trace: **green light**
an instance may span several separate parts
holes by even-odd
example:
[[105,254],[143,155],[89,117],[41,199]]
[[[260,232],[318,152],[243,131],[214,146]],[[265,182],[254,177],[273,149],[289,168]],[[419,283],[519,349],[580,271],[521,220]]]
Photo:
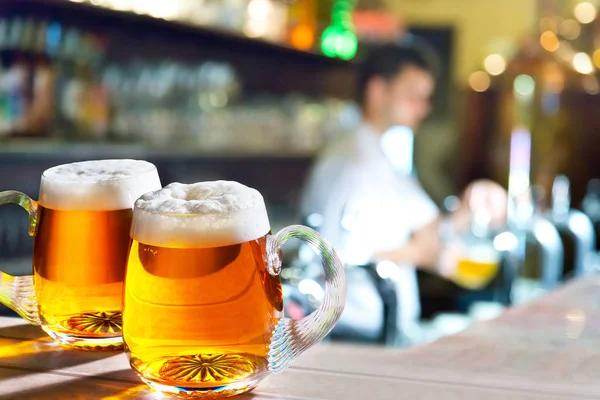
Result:
[[514,83],[514,92],[524,98],[529,98],[533,96],[535,91],[535,82],[533,78],[528,75],[523,74],[516,77]]
[[356,36],[353,32],[349,31],[343,32],[338,40],[337,47],[337,53],[339,57],[343,59],[348,60],[352,59],[356,54],[358,46],[358,40]]
[[337,39],[339,35],[339,28],[331,26],[324,31],[322,36],[321,47],[322,51],[326,56],[331,57],[337,57]]
[[351,12],[354,7],[354,5],[349,3],[350,2],[341,2],[339,1],[334,5],[333,10],[333,14],[335,14],[337,12],[342,11]]
[[338,0],[334,5],[332,13],[332,26],[342,26],[350,30],[354,29],[353,28],[352,17],[352,13],[355,5],[354,1],[342,0]]
[[358,40],[356,35],[352,31],[340,26],[329,26],[323,33],[321,43],[321,48],[324,55],[331,57],[338,57],[347,60],[352,59],[356,54],[358,47]]
[[332,14],[332,24],[323,33],[321,39],[321,49],[324,54],[329,57],[338,57],[347,60],[353,58],[356,54],[358,46],[358,40],[354,32],[354,28],[352,20],[352,12],[355,6],[356,0],[337,0],[334,4]]

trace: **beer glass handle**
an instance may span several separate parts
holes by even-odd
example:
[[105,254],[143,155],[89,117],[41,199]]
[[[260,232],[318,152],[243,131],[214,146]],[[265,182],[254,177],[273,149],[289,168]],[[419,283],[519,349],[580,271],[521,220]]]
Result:
[[323,302],[317,310],[302,319],[294,320],[287,318],[280,319],[272,335],[268,358],[268,367],[271,372],[279,372],[288,367],[295,358],[308,348],[322,339],[331,331],[341,315],[345,305],[346,293],[346,283],[343,266],[335,251],[331,246],[322,236],[312,229],[302,226],[291,226],[283,229],[274,236],[268,236],[267,243],[267,268],[270,274],[279,276],[281,268],[281,248],[286,241],[291,238],[296,238],[307,242],[320,258],[325,272],[326,288]]
[[[0,303],[12,309],[30,323],[38,325],[40,324],[38,307],[35,295],[32,275],[15,277],[0,271]],[[0,193],[0,205],[4,204],[13,203],[18,204],[28,212],[30,217],[29,235],[34,236],[36,232],[38,223],[38,204],[25,194],[17,191],[5,191]]]

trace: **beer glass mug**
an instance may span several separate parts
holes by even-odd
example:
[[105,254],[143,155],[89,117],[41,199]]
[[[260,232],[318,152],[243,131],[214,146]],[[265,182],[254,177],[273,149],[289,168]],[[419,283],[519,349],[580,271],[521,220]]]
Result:
[[[142,380],[158,391],[185,397],[192,396],[225,397],[249,391],[269,373],[283,370],[303,351],[323,338],[337,322],[344,308],[346,287],[343,268],[335,252],[321,236],[307,227],[293,225],[272,236],[263,198],[259,192],[236,182],[218,181],[190,184],[173,183],[158,191],[146,194],[136,201],[131,231],[132,241],[125,280],[123,326],[124,346],[132,367]],[[281,247],[290,237],[307,241],[321,258],[326,278],[326,291],[323,303],[317,311],[300,320],[284,319],[280,278]]]
[[97,160],[61,165],[46,170],[41,177],[39,202],[35,202],[22,192],[10,191],[0,192],[0,204],[17,203],[30,213],[30,235],[34,236],[33,276],[13,277],[0,272],[0,301],[17,312],[31,323],[38,324],[52,337],[61,344],[83,349],[116,349],[122,345],[122,290],[127,260],[133,203],[141,194],[161,188],[156,166],[148,162],[133,160]]
[[496,250],[491,240],[470,234],[465,234],[455,240],[453,243],[449,244],[450,252],[454,252],[454,271],[447,276],[458,285],[467,289],[476,290],[482,289],[492,281],[496,276],[500,267],[501,259],[500,253]]
[[490,283],[497,275],[501,262],[501,255],[494,245],[493,240],[493,219],[492,214],[504,215],[506,206],[506,198],[504,190],[495,184],[486,182],[475,182],[468,190],[468,203],[470,211],[470,228],[465,232],[456,232],[450,219],[443,221],[440,232],[443,245],[441,257],[441,273],[459,285],[467,289],[476,290],[481,289]]

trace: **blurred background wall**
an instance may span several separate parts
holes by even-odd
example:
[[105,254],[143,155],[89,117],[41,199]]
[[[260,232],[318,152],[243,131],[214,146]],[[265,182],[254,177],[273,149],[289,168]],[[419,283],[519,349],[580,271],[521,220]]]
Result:
[[451,27],[455,33],[455,49],[453,61],[454,70],[453,79],[454,83],[462,87],[475,67],[481,65],[484,58],[489,54],[513,50],[536,28],[539,2],[535,0],[508,0],[495,2],[491,1],[457,0],[450,1],[444,0],[405,0],[401,1],[391,0],[386,0],[387,7],[411,27]]
[[482,68],[483,60],[491,53],[509,54],[515,51],[523,40],[536,29],[539,2],[532,0],[510,0],[498,2],[490,1],[456,0],[452,1],[442,0],[407,0],[403,1],[387,0],[385,5],[415,32],[445,30],[452,36],[450,59],[451,74],[448,82],[440,82],[451,87],[447,95],[435,106],[449,108],[449,112],[444,113],[434,110],[433,116],[424,125],[416,139],[415,150],[416,169],[424,186],[433,198],[439,202],[446,196],[457,191],[452,176],[452,167],[456,162],[455,156],[461,127],[461,114],[464,110],[464,94],[468,87],[468,78],[475,68]]

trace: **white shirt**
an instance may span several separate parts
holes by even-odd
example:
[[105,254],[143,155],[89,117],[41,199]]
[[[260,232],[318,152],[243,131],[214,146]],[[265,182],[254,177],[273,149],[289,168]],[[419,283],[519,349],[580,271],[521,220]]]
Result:
[[[396,173],[392,164],[381,149],[379,134],[364,123],[354,134],[342,138],[329,146],[312,171],[302,204],[303,215],[320,214],[323,220],[319,230],[338,252],[344,262],[350,264],[362,264],[370,261],[375,253],[399,248],[407,243],[412,232],[426,225],[437,217],[438,209],[424,191],[418,181],[413,176]],[[419,318],[420,312],[415,267],[403,265],[396,268],[390,274],[398,289],[400,310],[399,323],[403,327]]]

